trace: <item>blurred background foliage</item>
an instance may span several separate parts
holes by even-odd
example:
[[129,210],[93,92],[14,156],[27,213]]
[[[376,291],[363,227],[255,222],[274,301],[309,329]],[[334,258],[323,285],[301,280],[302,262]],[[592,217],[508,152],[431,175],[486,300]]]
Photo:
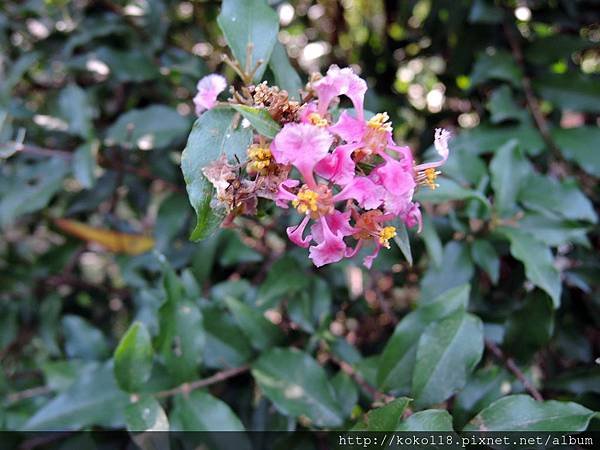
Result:
[[[600,404],[600,285],[599,235],[597,225],[600,166],[600,10],[598,1],[405,0],[270,1],[280,23],[278,64],[271,63],[265,79],[294,87],[294,68],[305,82],[310,72],[325,71],[330,64],[351,65],[369,84],[366,109],[390,113],[397,141],[409,143],[420,160],[426,157],[436,126],[454,130],[451,155],[438,189],[417,193],[426,211],[423,233],[410,233],[412,253],[402,246],[382,253],[370,272],[348,261],[318,271],[283,238],[287,215],[240,220],[237,229],[221,231],[199,244],[187,240],[194,223],[178,164],[194,118],[192,100],[198,78],[215,71],[235,77],[220,57],[229,51],[216,21],[221,2],[153,0],[32,0],[0,4],[0,227],[0,357],[1,429],[85,429],[96,427],[212,430],[377,427],[381,429],[461,429],[474,417],[490,429],[510,428],[514,409],[543,419],[553,415],[577,417],[576,424],[559,421],[557,428],[585,429]],[[385,412],[361,423],[363,413],[392,399]],[[580,403],[534,402],[521,394]]]

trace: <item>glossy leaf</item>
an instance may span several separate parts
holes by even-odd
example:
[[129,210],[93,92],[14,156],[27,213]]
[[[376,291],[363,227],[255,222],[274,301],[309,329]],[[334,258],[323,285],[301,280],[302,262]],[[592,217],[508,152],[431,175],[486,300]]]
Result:
[[375,432],[394,431],[398,427],[403,414],[412,399],[405,397],[400,397],[382,407],[371,410],[365,415],[364,419],[355,426],[351,431],[364,431]]
[[114,364],[115,376],[121,388],[126,391],[131,392],[139,391],[150,377],[153,360],[153,352],[150,335],[145,326],[140,322],[134,322],[122,338],[115,351],[114,358]]
[[231,158],[235,155],[239,155],[242,160],[251,141],[252,135],[251,130],[240,127],[236,128],[235,111],[228,109],[213,109],[204,113],[196,122],[189,136],[187,144],[182,154],[181,167],[185,181],[190,203],[196,212],[197,218],[196,224],[190,238],[195,241],[206,238],[216,229],[223,219],[225,212],[221,209],[211,206],[211,201],[214,194],[214,188],[206,179],[202,173],[203,168],[224,154]]
[[416,362],[412,379],[411,392],[415,399],[415,405],[424,406],[442,402],[458,390],[463,388],[469,375],[481,358],[483,351],[483,328],[480,319],[460,310],[440,321],[433,323],[426,328],[419,339],[416,355]]
[[131,432],[149,431],[153,432],[164,431],[169,431],[169,422],[166,413],[156,399],[151,396],[145,395],[135,402],[128,404],[125,410],[125,415],[127,430]]
[[[260,80],[265,70],[277,41],[277,34],[279,27],[278,16],[265,0],[224,0],[217,21],[234,56],[240,63],[243,68],[253,69],[259,61],[263,62],[255,73],[254,80]],[[252,45],[251,61],[246,60],[248,44]]]
[[273,139],[282,127],[276,122],[272,118],[267,110],[263,108],[255,108],[244,105],[232,105],[232,108],[241,113],[244,118],[248,120],[254,129],[260,134],[268,138]]
[[520,150],[517,146],[517,142],[513,140],[502,146],[496,153],[490,164],[491,183],[495,193],[494,206],[502,216],[510,215],[514,212],[518,195],[522,185],[530,173],[531,167]]
[[318,426],[329,427],[341,426],[343,419],[341,407],[337,400],[335,391],[331,385],[322,367],[309,355],[293,348],[274,348],[265,353],[252,365],[252,373],[256,381],[264,393],[274,404],[280,412],[294,417],[305,416]]
[[299,100],[299,91],[303,88],[303,84],[301,78],[291,64],[284,46],[279,42],[277,42],[274,47],[269,63],[269,67],[274,75],[276,85],[288,92],[289,98],[295,100]]
[[468,431],[558,431],[562,432],[575,431],[584,431],[587,427],[590,420],[596,413],[576,403],[570,402],[563,402],[551,400],[542,402],[535,401],[532,397],[525,395],[513,395],[499,399],[483,410],[475,417],[469,423],[463,430]]
[[396,428],[395,431],[400,431],[405,432],[412,431],[423,432],[427,431],[444,432],[449,432],[453,431],[452,416],[447,411],[438,409],[430,409],[428,410],[420,411],[413,414],[406,419],[401,421]]
[[235,320],[244,333],[250,341],[253,347],[259,350],[264,350],[281,342],[283,338],[283,334],[279,328],[267,319],[257,310],[229,296],[225,301]]

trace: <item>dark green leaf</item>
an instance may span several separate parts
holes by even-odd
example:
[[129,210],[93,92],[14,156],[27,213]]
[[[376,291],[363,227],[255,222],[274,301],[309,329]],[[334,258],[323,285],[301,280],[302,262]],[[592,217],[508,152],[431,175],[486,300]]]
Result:
[[463,388],[470,373],[480,360],[483,353],[483,327],[481,321],[477,317],[467,313],[462,309],[440,321],[433,323],[426,328],[419,340],[416,356],[416,362],[412,379],[412,386],[411,391],[415,398],[415,405],[424,406],[442,402],[458,390]]
[[176,110],[164,105],[153,105],[145,108],[132,110],[122,115],[118,119],[107,131],[105,141],[107,145],[121,145],[125,147],[147,150],[165,147],[172,143],[175,139],[181,139],[189,129],[189,121],[180,115]]
[[222,401],[205,392],[199,391],[194,391],[187,395],[179,395],[175,397],[173,411],[171,414],[171,419],[173,423],[173,430],[186,431],[245,431],[244,427],[239,419],[228,405]]
[[54,398],[40,409],[22,426],[22,430],[76,430],[93,425],[111,427],[119,427],[124,425],[123,411],[127,402],[127,395],[118,389],[113,373],[112,361],[101,365],[95,365],[84,371],[68,389]]
[[262,309],[268,308],[286,296],[292,296],[299,292],[308,288],[310,281],[305,272],[291,256],[284,256],[273,264],[267,275],[266,279],[262,284],[259,289],[257,305]]
[[513,214],[515,210],[517,197],[523,184],[532,171],[532,168],[518,147],[516,140],[511,140],[502,146],[496,153],[490,164],[491,183],[495,193],[494,206],[502,217]]
[[254,129],[260,134],[266,137],[273,139],[282,127],[276,122],[272,118],[267,110],[263,108],[255,108],[244,105],[234,105],[231,106],[243,115],[244,118],[248,120]]
[[89,360],[98,360],[108,356],[109,352],[108,345],[104,336],[101,331],[90,324],[85,320],[78,316],[72,315],[65,315],[62,320],[62,325],[65,337],[65,350],[68,356],[72,358],[79,358]]
[[314,333],[328,316],[330,313],[332,298],[331,289],[327,282],[320,278],[314,278],[310,287],[306,290],[299,291],[296,295],[289,299],[287,306],[288,313],[291,319],[307,332]]
[[341,370],[331,380],[331,384],[335,392],[337,400],[340,406],[344,417],[350,417],[351,414],[359,399],[359,394],[357,386],[350,376]]
[[436,230],[435,225],[428,214],[423,214],[422,221],[423,219],[423,228],[421,233],[421,237],[423,240],[428,254],[434,265],[439,267],[442,261],[443,255],[443,249],[441,240]]
[[600,85],[595,78],[575,73],[567,73],[559,75],[554,74],[542,76],[535,79],[533,84],[535,89],[542,98],[553,103],[559,108],[592,113],[596,113],[600,112]]
[[[274,47],[277,41],[277,35],[279,28],[278,16],[265,0],[224,0],[217,21],[234,56],[240,63],[242,67],[246,67],[252,70],[258,62],[263,61],[253,79],[260,80],[270,59]],[[246,61],[248,44],[252,44],[252,56],[250,61]]]
[[552,130],[552,136],[561,150],[563,154],[568,160],[576,162],[581,168],[590,174],[600,178],[600,152],[590,150],[600,148],[600,128],[592,126],[583,126],[585,127],[565,129],[559,128]]
[[578,395],[590,392],[600,394],[600,368],[596,366],[592,368],[578,369],[568,372],[556,378],[551,380],[544,385],[553,390],[566,391]]
[[471,189],[460,186],[457,182],[448,178],[442,178],[437,180],[439,185],[436,189],[423,188],[419,190],[415,196],[415,200],[421,202],[444,203],[453,200],[467,200],[474,199],[480,201],[484,206],[489,206],[489,201],[481,193]]
[[464,430],[469,431],[556,431],[564,432],[573,431],[584,431],[587,427],[590,419],[594,416],[594,412],[576,403],[570,402],[549,401],[539,402],[526,395],[512,395],[499,399],[479,413],[476,417],[471,420]]
[[281,342],[283,338],[283,334],[279,328],[267,319],[257,310],[229,296],[225,301],[235,320],[244,333],[250,341],[253,347],[258,350],[265,350]]
[[129,392],[139,391],[140,389],[149,378],[151,373],[153,360],[153,352],[150,335],[144,325],[140,322],[134,322],[122,338],[115,351],[114,358],[114,362],[115,376],[121,388]]
[[89,189],[93,187],[96,181],[95,170],[97,166],[96,161],[96,155],[99,145],[98,141],[94,140],[94,141],[87,142],[78,147],[74,153],[72,163],[72,168],[73,174],[82,187],[86,189]]
[[395,222],[396,232],[396,236],[394,237],[394,241],[398,246],[408,263],[412,266],[413,261],[408,233],[406,225],[400,221]]
[[469,285],[463,285],[445,292],[437,298],[418,308],[406,316],[402,320],[396,327],[394,333],[387,343],[381,355],[377,375],[377,383],[382,389],[407,392],[410,387],[419,338],[429,323],[447,316],[456,311],[466,308],[469,296]]
[[125,415],[127,430],[131,432],[142,431],[169,431],[169,423],[166,414],[157,400],[153,397],[148,395],[144,395],[135,402],[128,404],[125,410]]
[[281,43],[277,42],[274,47],[269,64],[269,66],[275,77],[275,84],[288,92],[290,99],[299,100],[299,91],[303,88],[303,84],[301,78],[292,66],[290,62],[285,48]]
[[398,427],[404,412],[412,399],[405,397],[401,397],[394,400],[388,404],[379,408],[374,409],[368,412],[362,421],[357,424],[352,430],[357,431],[382,432],[387,431],[394,431]]
[[476,239],[471,245],[471,256],[474,262],[486,272],[494,284],[497,284],[499,279],[500,265],[499,257],[495,249],[489,241],[481,239]]
[[493,123],[499,123],[511,119],[515,119],[521,121],[525,120],[528,116],[528,112],[517,105],[513,97],[510,87],[507,85],[503,85],[495,90],[491,96],[487,106],[491,114],[490,121]]
[[234,117],[237,113],[229,109],[213,109],[204,113],[196,122],[189,136],[186,147],[182,154],[181,167],[184,177],[190,202],[197,214],[197,223],[189,239],[197,241],[210,235],[220,224],[225,214],[223,210],[212,207],[211,202],[215,190],[202,173],[202,169],[224,154],[231,158],[235,155],[240,155],[242,158],[251,142],[252,134],[251,129],[234,128]]
[[500,50],[493,53],[494,54],[481,53],[477,59],[470,77],[472,86],[476,86],[492,79],[506,81],[518,88],[521,84],[522,72],[516,63],[512,55],[505,51]]
[[295,417],[305,416],[318,426],[329,427],[341,426],[343,419],[343,414],[334,389],[328,380],[325,371],[316,361],[307,354],[293,348],[275,348],[266,352],[253,364],[252,373],[256,381],[265,394],[282,413]]
[[444,292],[450,289],[463,284],[469,281],[473,275],[474,269],[469,253],[468,246],[461,242],[453,241],[449,241],[444,248],[441,264],[438,267],[431,265],[422,280],[421,285],[422,289],[421,296],[426,301],[435,298]]
[[75,84],[70,84],[62,90],[59,97],[59,105],[60,117],[66,120],[69,126],[68,131],[87,140],[93,133],[93,125],[92,121],[96,114],[95,108],[90,100],[86,91]]
[[524,305],[520,308],[511,314],[506,323],[506,333],[504,339],[504,345],[512,355],[522,360],[528,360],[536,350],[549,342],[554,330],[554,312],[552,300],[544,293],[540,291],[536,291],[526,297]]
[[452,420],[452,416],[445,410],[432,409],[421,411],[415,413],[399,423],[395,431],[401,431],[405,432],[412,431],[423,432],[427,431],[444,432],[449,432],[453,431]]
[[205,365],[214,368],[227,368],[239,366],[247,362],[252,355],[252,349],[251,344],[242,331],[237,325],[231,315],[214,307],[203,308],[204,323],[204,327],[206,331],[206,343],[203,354]]
[[510,240],[510,249],[513,256],[525,265],[526,274],[530,281],[548,293],[552,299],[555,308],[559,307],[562,288],[559,271],[553,266],[553,258],[550,249],[530,235],[516,229],[503,227],[505,228],[498,229]]

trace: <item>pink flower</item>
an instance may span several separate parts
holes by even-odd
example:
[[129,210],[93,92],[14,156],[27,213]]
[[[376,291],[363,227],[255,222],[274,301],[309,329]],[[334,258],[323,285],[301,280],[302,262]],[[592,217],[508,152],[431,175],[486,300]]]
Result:
[[355,163],[352,157],[353,151],[357,148],[357,144],[348,144],[338,146],[333,152],[327,155],[314,167],[317,174],[330,181],[342,186],[351,182],[355,175]]
[[337,65],[332,65],[328,70],[327,75],[313,84],[314,88],[317,93],[319,101],[318,106],[318,113],[322,116],[326,113],[333,99],[338,96],[345,95],[350,98],[357,113],[357,117],[363,119],[363,112],[364,98],[367,88],[366,82],[355,74],[351,68],[346,68],[340,69]]
[[329,226],[325,217],[321,217],[319,221],[322,233],[322,238],[318,244],[319,245],[309,247],[309,257],[317,267],[332,263],[337,262],[344,258],[347,250],[347,247],[343,239],[342,233],[333,233]]
[[329,131],[335,134],[348,143],[356,143],[361,142],[366,131],[367,123],[363,120],[355,118],[346,110],[344,110],[335,124],[329,127]]
[[295,166],[303,177],[307,185],[312,188],[317,185],[314,179],[313,170],[316,164],[327,155],[333,142],[333,136],[323,128],[318,127],[307,124],[286,124],[282,130],[278,133],[271,145],[271,151],[276,162],[280,164],[291,164]]
[[195,106],[196,114],[200,115],[206,110],[210,109],[215,106],[217,97],[225,89],[227,85],[226,79],[222,76],[217,74],[211,74],[202,78],[197,84],[197,93],[193,100]]
[[304,219],[298,225],[286,228],[286,231],[289,238],[292,242],[301,247],[305,248],[309,246],[312,239],[312,235],[309,235],[303,238],[303,234],[306,227],[310,219],[310,215],[306,215]]
[[[331,214],[323,217],[332,233],[344,237],[352,235],[356,230],[350,224],[350,211],[341,212],[336,210]],[[317,221],[312,225],[311,230],[312,236],[316,242],[322,242],[325,238],[321,221]]]
[[385,191],[382,187],[369,178],[364,176],[357,176],[337,194],[333,196],[333,201],[336,202],[352,199],[356,201],[361,208],[370,209],[374,209],[378,207],[382,204],[383,198]]

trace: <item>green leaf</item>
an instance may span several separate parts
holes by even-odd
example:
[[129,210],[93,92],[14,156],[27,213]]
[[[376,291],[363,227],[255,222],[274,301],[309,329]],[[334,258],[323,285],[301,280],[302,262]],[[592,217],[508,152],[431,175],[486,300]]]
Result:
[[335,392],[337,401],[345,418],[350,416],[359,399],[359,394],[357,386],[353,380],[345,372],[341,371],[331,379],[331,384]]
[[410,241],[406,225],[400,221],[396,221],[394,225],[395,225],[396,229],[396,236],[394,237],[394,241],[399,248],[406,259],[410,266],[412,266],[413,262],[412,254],[411,250]]
[[499,279],[500,265],[500,259],[495,249],[489,241],[481,239],[477,239],[471,243],[471,257],[476,264],[487,273],[494,285],[497,284]]
[[275,405],[281,413],[295,417],[305,416],[318,426],[325,427],[337,427],[343,423],[343,415],[340,405],[337,400],[335,391],[328,380],[325,371],[312,357],[294,348],[276,348],[263,353],[259,359],[253,364],[252,373],[256,381],[264,393]]
[[513,119],[524,121],[528,116],[528,112],[517,105],[513,97],[511,89],[508,85],[503,85],[495,90],[491,96],[487,104],[487,107],[491,114],[490,119],[491,123],[500,123],[506,120]]
[[275,84],[281,88],[287,91],[290,99],[296,100],[300,99],[299,91],[303,88],[303,84],[301,78],[291,64],[285,48],[280,42],[276,42],[269,63],[269,67],[273,73],[275,78]]
[[244,105],[235,105],[236,104],[230,106],[242,114],[244,118],[248,120],[254,129],[260,134],[266,137],[273,139],[282,127],[276,122],[272,118],[268,111],[263,108],[256,108]]
[[600,178],[600,152],[592,150],[600,147],[600,128],[593,126],[585,126],[583,127],[566,129],[556,128],[551,131],[552,136],[556,143],[560,148],[562,153],[566,159],[576,162],[581,168],[590,174]]
[[167,269],[164,282],[167,299],[159,311],[160,333],[156,341],[156,347],[167,369],[176,382],[189,381],[197,376],[202,357],[205,341],[205,334],[203,326],[203,315],[196,304],[184,298],[181,284],[171,269]]
[[60,117],[66,120],[69,126],[68,131],[87,140],[93,133],[93,119],[96,115],[96,111],[85,90],[74,84],[70,84],[61,90],[58,101],[59,105]]
[[377,375],[377,385],[384,390],[408,392],[412,378],[419,338],[429,323],[447,316],[458,310],[465,310],[469,296],[469,285],[464,285],[447,291],[432,301],[418,308],[404,317],[396,327],[392,336],[388,341],[380,357]]
[[487,207],[489,207],[489,202],[486,197],[477,191],[463,187],[454,180],[447,178],[441,178],[437,180],[439,185],[436,189],[425,188],[418,190],[414,198],[420,202],[443,203],[453,200],[468,200],[473,199],[477,200]]
[[114,368],[117,381],[122,389],[129,392],[135,392],[140,390],[149,378],[151,373],[153,361],[153,352],[150,335],[145,326],[140,322],[134,322],[122,338],[115,351],[114,358]]
[[152,80],[160,77],[160,72],[156,63],[146,54],[139,50],[126,50],[122,51],[107,47],[100,47],[100,48],[78,58],[73,59],[75,63],[86,69],[91,66],[89,61],[101,61],[105,63],[110,70],[110,76],[118,82],[142,82],[148,80]]
[[[517,140],[519,148],[528,154],[533,155],[538,155],[546,146],[539,131],[530,123],[524,123],[517,125],[493,126],[487,123],[483,123],[476,127],[463,131],[451,141],[451,147],[453,152],[465,152],[474,155],[490,152],[494,152],[509,141],[513,139]],[[452,156],[448,159],[451,161]]]
[[90,324],[85,320],[78,316],[72,315],[65,315],[62,319],[62,325],[65,337],[65,351],[70,358],[79,358],[87,360],[98,360],[108,356],[109,352],[108,345],[104,336],[100,330]]
[[570,59],[573,53],[584,49],[593,46],[593,43],[580,38],[579,36],[560,33],[537,39],[528,45],[525,51],[525,57],[527,61],[537,64],[544,64],[548,65],[556,62],[562,59]]
[[86,189],[90,189],[94,186],[96,179],[95,172],[96,166],[96,154],[99,147],[99,143],[96,139],[85,143],[81,145],[75,150],[72,161],[72,168],[73,174],[82,187]]
[[600,112],[600,85],[596,78],[576,73],[567,73],[559,75],[555,74],[542,75],[534,80],[533,85],[540,97],[555,104],[558,108],[584,112],[595,113]]
[[421,237],[425,245],[428,254],[434,265],[439,267],[442,262],[443,256],[443,249],[441,240],[436,230],[435,225],[428,214],[424,213],[422,217],[423,223],[423,228],[421,233]]
[[257,306],[262,309],[266,309],[273,306],[284,297],[288,296],[292,296],[308,288],[310,283],[310,278],[306,276],[305,272],[291,256],[284,256],[276,261],[268,272],[266,280],[260,285],[258,296]]
[[291,320],[298,324],[301,328],[310,333],[314,333],[326,319],[330,314],[332,299],[331,288],[327,282],[320,278],[314,277],[310,286],[305,290],[299,291],[287,304],[287,310]]
[[421,285],[421,292],[422,298],[426,301],[435,298],[449,289],[459,286],[469,281],[473,275],[474,269],[470,256],[468,247],[465,243],[456,241],[451,241],[446,244],[443,253],[442,260],[439,266],[430,266],[422,280]]
[[127,395],[118,389],[113,373],[112,361],[101,365],[94,365],[85,370],[68,389],[54,398],[35,413],[20,429],[25,430],[45,430],[49,431],[68,430],[76,430],[93,425],[109,427],[119,427],[124,425],[124,418],[122,413],[128,401]]
[[530,165],[518,147],[516,140],[511,140],[498,149],[490,164],[491,184],[495,194],[494,202],[494,206],[501,216],[506,216],[511,215],[515,212],[517,196],[523,184],[531,173],[532,169]]
[[363,420],[353,427],[352,431],[362,431],[375,432],[394,431],[398,426],[406,409],[411,401],[411,399],[406,397],[400,397],[382,407],[371,410],[365,416]]
[[[234,56],[240,63],[242,67],[253,69],[260,59],[263,63],[256,72],[253,79],[260,80],[270,59],[274,47],[277,41],[277,35],[279,28],[278,16],[265,0],[224,0],[217,21]],[[252,44],[252,51],[251,60],[247,63],[246,58],[248,44]]]
[[148,395],[144,395],[135,402],[128,405],[125,410],[125,417],[127,430],[131,432],[142,431],[169,431],[169,421],[162,407],[154,397]]
[[523,361],[527,361],[536,351],[549,342],[554,330],[554,312],[552,300],[544,293],[540,291],[535,291],[526,297],[525,304],[511,314],[507,320],[503,346],[508,349],[510,354]]
[[483,53],[479,54],[476,61],[470,76],[471,86],[476,86],[490,80],[500,80],[509,82],[516,87],[520,87],[523,74],[511,54],[505,51],[499,50],[492,54]]
[[538,241],[532,236],[516,229],[502,227],[497,230],[505,235],[510,241],[510,248],[511,254],[525,265],[526,276],[531,282],[545,291],[552,298],[555,309],[559,307],[562,288],[559,271],[553,266],[553,258],[551,250],[544,244]]
[[519,201],[532,210],[547,213],[558,215],[567,219],[588,221],[593,223],[597,223],[597,216],[591,202],[583,193],[579,188],[577,183],[574,179],[570,179],[559,181],[549,177],[536,174],[530,174],[527,178],[527,183],[521,187],[518,197]]
[[574,394],[579,395],[590,392],[593,393],[600,394],[600,367],[596,366],[597,367],[577,369],[565,373],[556,378],[552,379],[544,383],[548,388],[554,390],[570,392]]
[[488,366],[480,369],[476,371],[468,378],[466,386],[455,396],[452,413],[457,429],[461,429],[471,418],[494,401],[510,392],[511,384],[511,379],[506,371],[497,366]]
[[395,431],[410,431],[423,432],[427,431],[442,432],[453,432],[452,417],[446,410],[434,409],[430,409],[414,413],[406,419],[401,421],[396,428]]
[[260,350],[265,350],[281,342],[284,336],[280,329],[275,325],[264,317],[259,311],[229,296],[225,301],[235,320],[244,333],[248,338],[255,349]]
[[179,395],[174,398],[174,403],[173,410],[171,414],[171,420],[173,424],[173,430],[184,431],[208,431],[212,432],[221,431],[245,431],[244,427],[239,419],[229,406],[224,402],[203,391],[194,391],[186,395]]
[[584,431],[587,427],[590,420],[596,413],[576,403],[571,402],[549,401],[539,402],[526,395],[512,395],[497,400],[474,417],[464,429],[464,431],[556,431],[565,432]]
[[412,387],[411,391],[415,398],[415,405],[422,406],[430,405],[444,401],[455,392],[463,388],[470,373],[480,360],[483,353],[483,327],[479,318],[467,313],[463,310],[459,310],[444,319],[429,325],[419,339],[416,356],[416,362],[412,379]]
[[563,220],[558,217],[528,212],[518,221],[519,229],[535,238],[537,240],[549,246],[559,246],[565,244],[576,244],[589,247],[589,241],[586,234],[589,232],[589,227],[583,226],[578,222],[570,220]]
[[5,226],[11,223],[19,216],[40,210],[48,204],[56,192],[62,188],[63,180],[69,171],[69,167],[62,158],[52,158],[29,164],[22,163],[0,166],[0,173],[5,184],[0,191],[0,225]]
[[204,322],[204,327],[206,331],[206,344],[204,348],[204,362],[206,366],[219,369],[239,366],[247,362],[252,356],[252,348],[249,341],[242,331],[237,325],[231,315],[215,307],[208,307],[203,309]]
[[216,229],[223,219],[225,212],[221,209],[211,207],[211,201],[215,190],[202,173],[203,168],[217,159],[224,153],[231,159],[235,155],[243,156],[252,140],[252,131],[241,127],[234,128],[236,112],[230,109],[212,109],[202,114],[195,124],[189,136],[187,144],[182,154],[181,166],[190,202],[196,212],[197,218],[196,226],[189,239],[196,241],[206,238]]
[[22,53],[17,60],[6,66],[9,70],[7,74],[4,77],[0,92],[4,95],[8,96],[12,90],[28,71],[40,58],[42,56],[40,52],[36,51]]
[[153,105],[140,109],[135,109],[121,115],[115,123],[108,128],[104,141],[108,145],[121,145],[127,148],[135,147],[144,150],[166,147],[176,139],[182,139],[189,128],[189,122],[174,109],[163,105]]

